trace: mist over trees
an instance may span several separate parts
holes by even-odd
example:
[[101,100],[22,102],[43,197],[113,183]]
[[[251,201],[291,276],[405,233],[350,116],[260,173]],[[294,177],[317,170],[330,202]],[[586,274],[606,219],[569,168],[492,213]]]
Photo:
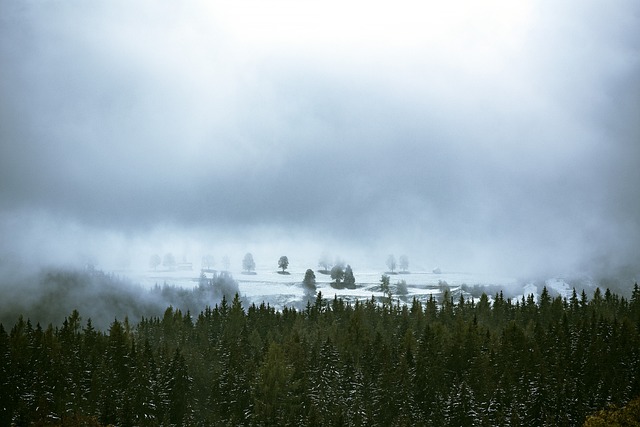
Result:
[[159,255],[157,254],[153,254],[155,255],[151,255],[149,261],[149,267],[154,270],[158,269],[157,268],[161,263],[161,259]]
[[401,296],[406,296],[408,293],[408,288],[407,284],[405,280],[400,280],[396,285],[396,293]]
[[[168,307],[159,314],[135,321],[112,319],[104,332],[96,329],[90,319],[95,308],[89,303],[74,310],[58,324],[44,327],[23,316],[0,327],[0,424],[5,425],[293,425],[317,425],[554,426],[606,425],[635,417],[640,389],[640,291],[636,284],[630,301],[611,292],[596,291],[591,299],[575,294],[569,299],[551,298],[545,288],[539,303],[529,298],[514,302],[496,294],[491,305],[485,293],[478,301],[444,298],[441,304],[432,298],[424,304],[414,300],[408,305],[390,304],[373,299],[348,303],[336,297],[325,301],[320,294],[302,310],[286,308],[278,312],[264,304],[244,307],[237,295],[195,313]],[[612,405],[623,406],[630,402],[626,409],[602,411]]]
[[207,254],[202,257],[201,261],[201,265],[203,269],[210,269],[213,265],[214,267],[214,256],[210,254]]
[[[640,274],[640,1],[343,2],[265,1],[60,1],[0,0],[0,426],[398,426],[578,426],[584,421],[611,425],[637,417],[640,391],[640,289],[629,289]],[[499,289],[461,285],[460,272],[523,278],[536,292],[511,300]],[[210,268],[193,274],[184,254],[199,258],[208,251],[225,250],[224,271],[241,270],[254,304],[246,304],[233,277]],[[313,264],[324,247],[317,269],[267,285],[279,253],[294,254],[296,266]],[[597,289],[568,296],[571,282],[552,282],[562,297],[543,286],[549,279],[584,273]],[[161,281],[145,288],[109,271],[133,271],[133,265]],[[282,293],[273,304],[258,302],[265,286]],[[410,270],[397,252],[411,253],[413,276],[396,276]],[[626,294],[618,294],[602,277],[620,280]],[[356,278],[351,267],[362,268],[364,261],[376,266]],[[370,290],[377,295],[357,302],[354,298]],[[351,265],[333,256],[340,251]]]
[[231,263],[230,260],[229,256],[225,255],[222,259],[222,265],[225,271],[229,271]]
[[310,269],[307,269],[302,283],[303,288],[304,292],[304,300],[308,301],[315,298],[317,288],[316,281],[316,277],[314,271]]
[[147,289],[115,274],[108,274],[98,270],[78,270],[46,269],[33,274],[18,277],[3,285],[2,299],[0,299],[0,323],[11,324],[21,315],[44,324],[60,322],[69,312],[80,307],[91,306],[91,316],[94,327],[104,329],[117,317],[124,320],[125,316],[135,323],[144,316],[155,316],[160,314],[169,306],[178,307],[185,311],[196,313],[219,302],[225,295],[229,300],[238,290],[238,284],[229,273],[217,273],[208,278],[201,279],[199,285],[192,289],[188,289],[163,283]]
[[390,254],[387,259],[386,264],[389,269],[390,273],[394,274],[397,266],[397,263],[394,255]]
[[251,273],[255,271],[255,266],[256,268],[255,262],[251,253],[246,253],[243,259],[242,263],[242,267],[243,271],[247,273]]
[[314,271],[310,269],[307,269],[302,283],[304,288],[306,289],[313,290],[315,293],[316,287],[316,277]]
[[401,255],[399,259],[399,266],[401,270],[403,273],[407,273],[408,272],[409,264],[409,259],[407,255]]
[[318,266],[321,267],[320,273],[325,274],[329,274],[332,266],[333,265],[331,261],[330,257],[327,253],[323,253],[318,263]]
[[176,260],[173,254],[171,253],[166,253],[163,258],[162,265],[166,268],[171,269],[175,268],[176,264]]

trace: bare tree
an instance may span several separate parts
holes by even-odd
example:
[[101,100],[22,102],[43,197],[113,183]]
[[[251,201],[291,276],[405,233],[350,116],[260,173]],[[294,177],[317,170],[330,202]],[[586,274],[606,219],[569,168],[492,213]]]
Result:
[[203,256],[201,261],[202,267],[203,268],[210,269],[214,264],[214,259],[213,255],[209,254],[207,254]]
[[318,266],[321,267],[320,273],[321,272],[327,274],[329,271],[332,265],[329,255],[325,252],[324,252],[321,257],[319,261]]
[[407,271],[409,267],[409,260],[407,255],[401,255],[399,259],[399,265],[400,269],[404,272],[408,272]]
[[156,269],[161,263],[161,259],[159,255],[158,254],[154,254],[150,257],[149,264],[150,268],[156,270]]
[[176,264],[175,256],[171,253],[166,253],[163,258],[163,263],[162,261],[163,266],[171,269],[175,268]]
[[397,265],[395,256],[392,254],[390,255],[389,255],[387,259],[386,264],[392,274],[395,270]]

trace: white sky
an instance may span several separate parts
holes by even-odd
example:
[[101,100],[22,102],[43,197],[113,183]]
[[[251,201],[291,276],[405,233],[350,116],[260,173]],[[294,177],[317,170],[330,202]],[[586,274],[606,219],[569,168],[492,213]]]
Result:
[[334,1],[246,0],[230,1],[63,1],[19,2],[0,0],[0,223],[0,233],[5,237],[0,253],[11,251],[38,258],[113,257],[114,252],[147,259],[150,249],[199,252],[215,240],[239,252],[250,250],[300,252],[313,259],[325,248],[334,255],[384,259],[388,253],[405,253],[422,264],[532,272],[593,268],[612,269],[638,264],[640,234],[639,169],[640,63],[640,6],[635,0],[593,1]]

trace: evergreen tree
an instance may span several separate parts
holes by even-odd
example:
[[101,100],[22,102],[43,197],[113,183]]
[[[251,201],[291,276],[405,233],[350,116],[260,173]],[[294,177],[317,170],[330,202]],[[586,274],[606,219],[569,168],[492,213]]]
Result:
[[347,265],[344,274],[344,284],[345,288],[350,289],[354,289],[356,288],[356,284],[354,275],[352,269],[350,265]]
[[189,376],[184,358],[179,349],[176,349],[173,357],[170,362],[165,365],[162,375],[162,394],[165,399],[164,403],[165,413],[164,415],[172,425],[183,425],[185,421],[189,416],[189,407],[192,378]]
[[640,427],[640,396],[630,402],[624,408],[611,407],[601,410],[594,414],[589,416],[583,425],[583,427],[608,427],[612,426],[629,427]]
[[12,418],[15,402],[15,397],[13,392],[14,388],[11,380],[11,376],[13,372],[13,368],[11,363],[11,359],[9,337],[5,330],[3,325],[0,322],[0,402],[4,402],[0,406],[0,425],[10,425]]
[[390,279],[388,275],[384,274],[381,276],[380,283],[380,287],[383,294],[385,294],[386,295],[390,303],[391,298],[390,283]]
[[254,417],[253,422],[260,425],[282,425],[287,424],[285,407],[291,396],[289,387],[292,376],[292,369],[286,362],[285,356],[281,346],[276,343],[271,343],[265,357],[264,362],[257,372],[256,385],[254,392]]
[[456,302],[447,290],[441,310],[432,295],[424,305],[415,297],[410,305],[380,303],[374,298],[352,303],[335,297],[327,302],[320,292],[303,313],[287,306],[279,312],[265,303],[244,309],[237,293],[230,304],[226,297],[214,307],[207,307],[193,320],[190,312],[169,306],[160,317],[143,318],[135,325],[114,320],[105,333],[93,328],[90,318],[83,329],[78,311],[65,318],[60,327],[34,325],[19,317],[8,333],[0,323],[0,424],[5,425],[273,425],[569,425],[624,425],[633,419],[635,400],[640,394],[640,334],[636,314],[639,292],[635,286],[629,302],[609,290],[603,294],[596,291],[591,302],[576,293],[567,301],[547,295],[538,303],[530,296],[514,304],[498,292],[492,306],[485,294],[477,303],[461,296]]
[[344,405],[346,397],[344,391],[341,386],[343,385],[341,366],[338,353],[330,339],[327,339],[320,349],[315,369],[310,373],[309,390],[309,400],[312,408],[319,420],[321,425],[333,425],[345,413],[345,409]]
[[316,288],[316,277],[312,269],[307,269],[302,283],[304,288],[305,292],[311,294],[315,294]]

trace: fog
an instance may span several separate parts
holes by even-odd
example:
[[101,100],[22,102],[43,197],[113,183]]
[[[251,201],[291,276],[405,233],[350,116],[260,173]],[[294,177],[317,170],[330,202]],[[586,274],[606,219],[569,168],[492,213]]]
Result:
[[640,259],[640,5],[633,1],[510,2],[501,0],[438,2],[323,2],[317,5],[290,1],[103,1],[0,1],[0,257],[7,263],[21,259],[28,267],[95,264],[102,269],[146,269],[150,254],[171,252],[197,264],[206,252],[239,265],[244,252],[253,252],[257,263],[274,264],[285,253],[296,268],[315,268],[323,251],[361,266],[383,266],[388,253],[407,254],[416,268],[498,273],[524,277],[582,274],[638,278]]

